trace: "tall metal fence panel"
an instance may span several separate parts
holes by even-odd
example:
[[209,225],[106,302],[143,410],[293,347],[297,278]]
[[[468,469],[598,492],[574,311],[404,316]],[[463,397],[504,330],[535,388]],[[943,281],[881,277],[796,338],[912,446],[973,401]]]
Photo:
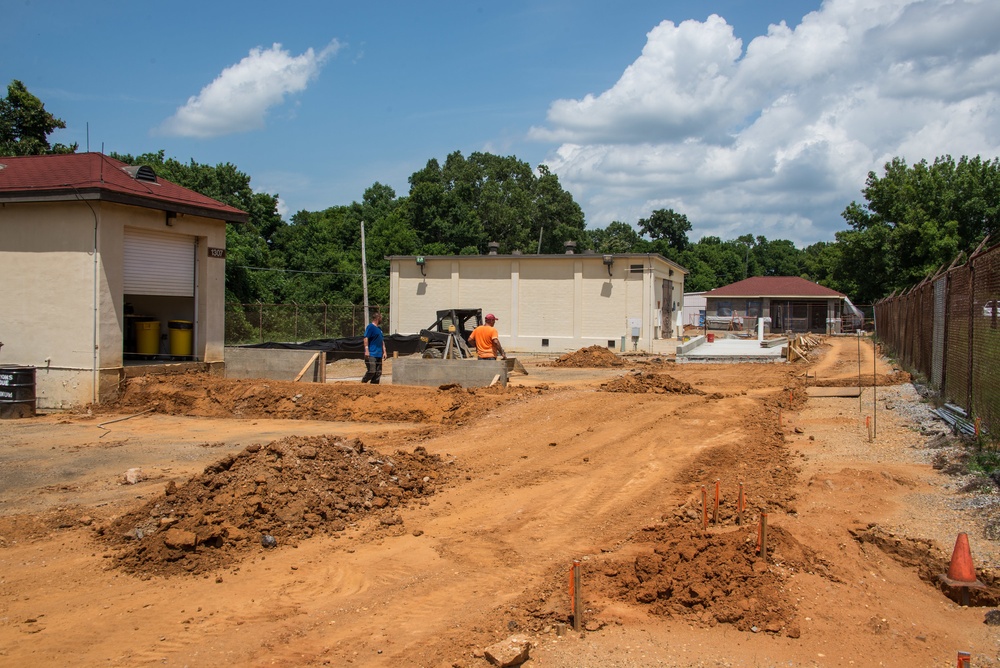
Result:
[[1000,327],[998,309],[1000,302],[1000,246],[995,252],[978,256],[972,260],[972,279],[973,283],[971,344],[973,351],[970,367],[972,378],[971,410],[973,415],[981,417],[985,424],[992,425],[1000,432]]
[[[298,343],[320,339],[329,339],[362,336],[368,323],[363,305],[291,304],[248,304],[226,303],[225,345],[243,345],[269,342]],[[388,323],[388,308],[380,305],[369,305],[369,313],[379,312],[383,314],[384,321]]]
[[875,304],[876,336],[906,367],[925,376],[938,391],[944,401],[962,407],[974,421],[978,418],[982,427],[995,438],[1000,435],[1000,244],[976,254],[966,263],[924,282],[901,295],[887,298]]

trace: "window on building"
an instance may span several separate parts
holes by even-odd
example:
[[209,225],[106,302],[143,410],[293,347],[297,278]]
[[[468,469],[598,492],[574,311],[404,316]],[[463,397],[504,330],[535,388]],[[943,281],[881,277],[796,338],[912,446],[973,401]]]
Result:
[[732,305],[731,301],[727,300],[722,300],[717,302],[716,303],[716,312],[717,316],[728,317],[732,315]]

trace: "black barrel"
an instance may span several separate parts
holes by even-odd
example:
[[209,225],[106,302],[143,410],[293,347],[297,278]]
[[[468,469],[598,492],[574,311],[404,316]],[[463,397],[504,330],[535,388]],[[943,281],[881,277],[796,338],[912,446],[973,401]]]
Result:
[[36,416],[36,398],[35,394],[36,378],[36,367],[29,366],[0,365],[0,419],[10,419],[32,417]]

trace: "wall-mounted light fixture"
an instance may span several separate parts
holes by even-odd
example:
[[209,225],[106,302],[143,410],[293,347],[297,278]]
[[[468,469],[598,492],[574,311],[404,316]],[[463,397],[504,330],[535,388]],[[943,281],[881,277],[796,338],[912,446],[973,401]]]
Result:
[[609,277],[613,276],[611,270],[614,260],[613,255],[606,254],[602,256],[603,264],[607,266]]
[[420,270],[422,276],[426,276],[425,269],[424,270],[425,264],[425,258],[422,256],[416,256],[416,263]]
[[174,225],[174,221],[177,215],[176,212],[170,211],[166,211],[165,223],[168,227]]
[[673,269],[669,269],[668,272],[668,276],[673,276],[674,272]]

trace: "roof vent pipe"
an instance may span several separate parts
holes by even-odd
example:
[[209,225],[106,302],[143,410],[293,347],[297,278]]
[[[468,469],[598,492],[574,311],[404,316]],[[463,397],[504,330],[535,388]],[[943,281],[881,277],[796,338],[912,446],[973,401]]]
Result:
[[499,242],[492,241],[487,244],[488,250],[488,255],[497,255],[499,247]]
[[565,254],[570,255],[574,254],[576,246],[576,242],[571,240],[567,240],[569,241],[564,242]]

